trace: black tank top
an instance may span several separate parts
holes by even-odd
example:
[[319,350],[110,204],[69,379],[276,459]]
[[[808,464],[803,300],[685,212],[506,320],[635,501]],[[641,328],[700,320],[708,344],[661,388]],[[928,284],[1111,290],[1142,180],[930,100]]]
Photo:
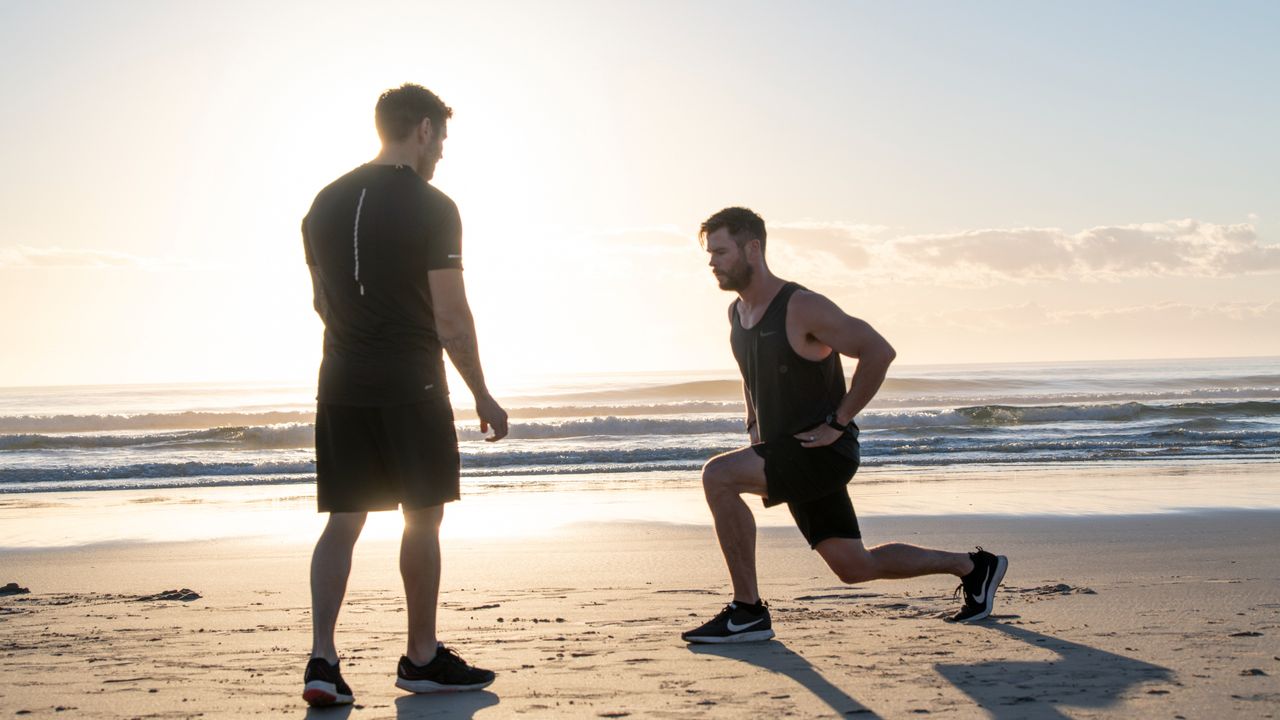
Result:
[[[778,292],[757,324],[749,329],[743,327],[736,299],[731,306],[731,346],[750,396],[761,440],[765,442],[812,428],[824,422],[828,414],[835,411],[846,392],[844,377],[839,352],[833,352],[822,360],[812,361],[797,354],[791,346],[786,333],[786,319],[789,300],[796,291],[806,289],[796,283],[787,281]],[[832,446],[843,454],[857,453],[856,429],[851,425],[851,430]]]

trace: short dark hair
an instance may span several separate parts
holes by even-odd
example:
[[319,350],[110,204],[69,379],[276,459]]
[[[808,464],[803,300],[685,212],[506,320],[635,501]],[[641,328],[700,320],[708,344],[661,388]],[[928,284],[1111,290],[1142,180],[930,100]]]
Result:
[[763,219],[757,214],[749,209],[741,207],[730,207],[718,211],[701,224],[699,238],[703,240],[712,233],[722,228],[726,228],[738,247],[742,248],[748,242],[753,239],[759,240],[762,253],[765,248],[767,235]]
[[430,118],[434,127],[442,128],[448,118],[452,117],[453,111],[436,94],[418,84],[406,83],[398,88],[387,90],[379,97],[375,110],[375,122],[379,136],[385,142],[397,142],[405,140],[424,118]]

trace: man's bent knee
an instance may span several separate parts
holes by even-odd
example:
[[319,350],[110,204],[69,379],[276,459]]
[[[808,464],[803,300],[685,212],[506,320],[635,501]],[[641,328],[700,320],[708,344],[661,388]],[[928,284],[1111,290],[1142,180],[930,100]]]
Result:
[[855,584],[878,579],[874,558],[860,546],[856,547],[841,539],[834,538],[818,544],[816,548],[840,581],[847,584]]
[[762,468],[756,468],[763,463],[752,454],[753,450],[741,450],[727,453],[714,457],[704,465],[702,474],[703,488],[709,500],[718,497],[748,493],[764,496],[767,492]]
[[876,579],[876,575],[871,567],[860,565],[844,565],[834,569],[838,578],[842,583],[849,584],[857,584]]
[[722,455],[713,458],[704,465],[702,471],[702,482],[705,492],[709,496],[736,492],[734,485],[734,477],[732,471],[731,462]]

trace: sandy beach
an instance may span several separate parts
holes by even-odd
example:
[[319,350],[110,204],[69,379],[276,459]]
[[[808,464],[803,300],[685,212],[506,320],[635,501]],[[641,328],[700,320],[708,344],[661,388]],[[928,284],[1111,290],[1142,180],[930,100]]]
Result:
[[[1280,2],[194,2],[193,0],[0,0],[0,720],[775,719],[781,718],[1280,720]],[[423,600],[436,578],[435,512],[412,514],[405,566],[415,600],[407,609],[399,556],[405,518],[398,511],[358,519],[317,513],[451,500],[439,527],[438,635],[469,671],[444,654],[428,669],[405,667],[403,685],[482,691],[415,696],[395,686],[413,615],[415,659],[433,664]],[[842,584],[942,568],[966,574]]]
[[[408,696],[392,686],[404,625],[394,538],[376,534],[361,542],[338,637],[346,675],[358,698],[354,708],[309,712],[299,699],[301,671],[309,648],[308,542],[271,536],[183,542],[125,542],[4,552],[0,584],[14,581],[31,592],[0,597],[0,714],[7,717],[157,718],[283,716],[395,718],[442,717],[1098,717],[1273,717],[1280,701],[1280,512],[1272,510],[1205,510],[1122,515],[957,516],[863,515],[867,543],[894,540],[958,549],[978,544],[1010,556],[1012,563],[991,622],[959,627],[941,620],[958,605],[947,577],[843,587],[833,579],[795,530],[780,522],[762,527],[758,552],[763,594],[773,607],[777,640],[738,647],[687,647],[677,635],[727,602],[727,577],[712,532],[706,524],[631,521],[571,522],[550,532],[485,539],[473,533],[446,533],[440,635],[470,660],[499,672],[490,691],[447,697]],[[604,490],[596,497],[623,505],[646,494]],[[546,498],[516,493],[502,501],[537,508]],[[199,598],[156,599],[167,590],[193,590]],[[483,510],[484,497],[463,502]]]

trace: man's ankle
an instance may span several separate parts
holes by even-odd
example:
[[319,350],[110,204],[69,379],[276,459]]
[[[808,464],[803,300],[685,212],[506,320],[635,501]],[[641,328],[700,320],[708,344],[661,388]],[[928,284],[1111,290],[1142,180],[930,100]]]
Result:
[[418,666],[422,666],[427,664],[434,660],[438,653],[439,643],[434,641],[429,644],[425,644],[421,646],[410,646],[407,650],[406,655],[413,664]]

